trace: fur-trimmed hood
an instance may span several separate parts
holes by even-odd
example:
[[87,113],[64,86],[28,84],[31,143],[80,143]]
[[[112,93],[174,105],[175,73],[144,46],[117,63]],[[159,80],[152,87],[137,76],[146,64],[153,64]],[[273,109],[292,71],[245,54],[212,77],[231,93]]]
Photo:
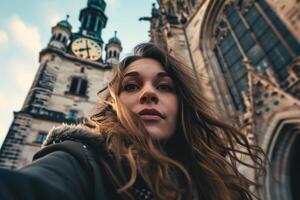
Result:
[[59,143],[66,140],[78,141],[92,145],[98,146],[99,144],[103,144],[103,140],[99,133],[96,132],[92,129],[82,124],[75,125],[71,125],[63,124],[63,125],[56,127],[55,127],[50,130],[46,139],[43,143],[42,146],[43,147],[47,146],[51,144]]

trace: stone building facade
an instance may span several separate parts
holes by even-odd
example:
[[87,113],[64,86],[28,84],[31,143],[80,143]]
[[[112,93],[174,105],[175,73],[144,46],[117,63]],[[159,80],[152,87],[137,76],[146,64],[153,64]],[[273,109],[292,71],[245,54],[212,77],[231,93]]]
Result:
[[[12,169],[18,168],[30,162],[34,153],[38,151],[49,130],[54,126],[58,126],[62,123],[78,123],[92,113],[96,113],[98,98],[103,97],[96,94],[106,86],[111,76],[113,65],[117,61],[122,50],[121,42],[115,34],[103,48],[104,44],[101,34],[102,30],[106,27],[107,18],[104,12],[106,5],[105,0],[88,0],[87,6],[80,11],[79,19],[81,24],[78,32],[72,32],[72,27],[67,19],[59,22],[52,29],[52,36],[47,46],[40,52],[39,61],[39,67],[37,73],[23,105],[20,111],[14,113],[14,118],[0,151],[0,167]],[[106,52],[107,57],[102,55]]]
[[[199,88],[206,92],[206,96],[223,115],[241,128],[251,142],[255,143],[263,148],[271,162],[267,177],[256,177],[256,181],[263,184],[258,193],[262,199],[271,200],[300,199],[299,185],[300,175],[300,141],[300,58],[300,2],[295,0],[282,1],[270,0],[224,0],[220,1],[210,0],[157,0],[159,7],[153,5],[151,17],[145,17],[140,19],[150,21],[151,25],[150,33],[152,41],[170,52],[182,57],[185,62],[192,67],[199,81]],[[249,176],[254,174],[241,166],[241,170]]]

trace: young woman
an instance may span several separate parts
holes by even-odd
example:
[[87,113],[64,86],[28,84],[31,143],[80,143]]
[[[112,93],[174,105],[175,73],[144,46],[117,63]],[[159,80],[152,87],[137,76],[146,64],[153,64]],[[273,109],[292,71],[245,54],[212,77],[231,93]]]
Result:
[[[244,134],[217,117],[207,103],[191,69],[185,66],[167,53],[150,43],[144,43],[135,47],[134,55],[124,58],[116,69],[112,79],[107,88],[108,92],[107,98],[100,103],[99,110],[86,125],[70,126],[64,126],[53,129],[44,143],[44,148],[35,155],[33,163],[15,172],[0,170],[0,176],[5,178],[0,183],[2,194],[7,198],[20,195],[24,198],[37,199],[43,195],[43,199],[148,199],[167,200],[171,199],[206,200],[245,200],[256,199],[248,187],[256,184],[244,176],[238,171],[238,164],[244,164],[258,171],[265,171],[264,153],[259,147],[249,144]],[[241,155],[248,156],[252,164],[247,164],[240,160]],[[6,186],[11,183],[10,187]]]

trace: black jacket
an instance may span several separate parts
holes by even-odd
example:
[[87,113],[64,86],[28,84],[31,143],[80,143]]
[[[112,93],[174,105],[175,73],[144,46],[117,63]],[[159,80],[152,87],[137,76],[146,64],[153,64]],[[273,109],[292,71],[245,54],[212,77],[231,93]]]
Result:
[[0,200],[24,199],[37,200],[43,199],[76,200],[92,199],[103,200],[118,199],[116,192],[100,163],[99,156],[109,156],[106,151],[100,137],[95,133],[83,126],[64,126],[54,129],[50,132],[40,151],[35,154],[32,163],[16,171],[0,169]]

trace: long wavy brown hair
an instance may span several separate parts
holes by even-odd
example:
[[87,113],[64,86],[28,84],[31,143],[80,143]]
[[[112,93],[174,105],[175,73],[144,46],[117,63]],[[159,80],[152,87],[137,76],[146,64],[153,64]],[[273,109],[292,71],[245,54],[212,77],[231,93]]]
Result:
[[[250,144],[245,135],[236,128],[217,116],[204,96],[205,92],[200,88],[192,70],[160,48],[150,43],[143,43],[135,47],[134,54],[123,59],[116,68],[112,79],[108,86],[109,91],[106,99],[100,102],[99,112],[90,118],[96,125],[97,132],[104,138],[107,149],[114,155],[115,167],[103,160],[103,164],[119,194],[124,199],[133,199],[132,188],[140,176],[152,192],[156,199],[163,200],[170,199],[194,199],[196,194],[199,199],[212,200],[248,200],[257,198],[248,188],[252,185],[257,186],[255,182],[247,178],[239,172],[238,167],[241,164],[254,169],[256,171],[265,172],[265,156],[263,151],[257,146]],[[150,136],[138,115],[132,112],[123,105],[119,98],[124,71],[128,65],[141,58],[151,58],[161,63],[165,70],[175,82],[177,95],[179,100],[179,110],[177,130],[169,141],[157,141]],[[245,163],[240,156],[248,157],[251,162]]]

